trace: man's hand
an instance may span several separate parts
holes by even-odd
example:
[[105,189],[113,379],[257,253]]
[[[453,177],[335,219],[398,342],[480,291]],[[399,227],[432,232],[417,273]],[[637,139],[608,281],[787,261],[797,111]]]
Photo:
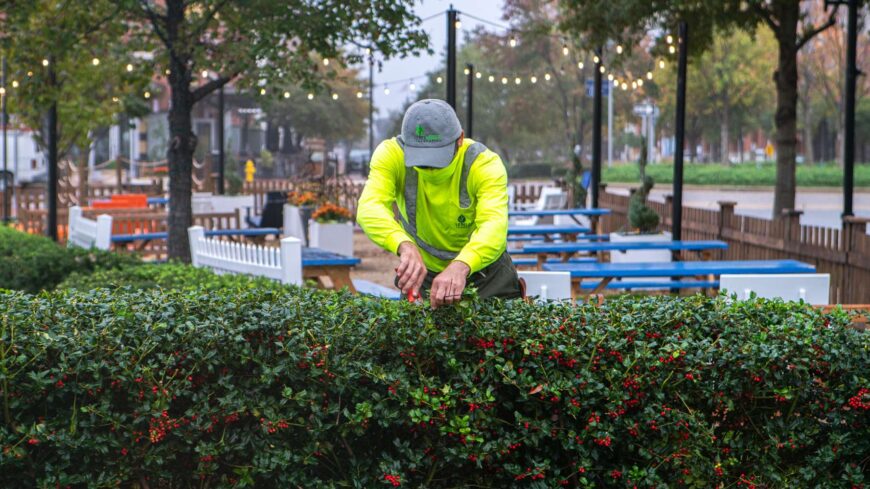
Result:
[[459,261],[453,261],[439,274],[435,278],[432,283],[430,294],[430,302],[433,309],[444,305],[456,303],[460,300],[466,284],[466,280],[470,270],[468,265]]
[[415,296],[419,296],[419,290],[427,273],[423,260],[416,246],[411,241],[405,241],[399,245],[398,251],[400,259],[400,263],[396,270],[398,281],[397,285],[406,297],[411,291]]

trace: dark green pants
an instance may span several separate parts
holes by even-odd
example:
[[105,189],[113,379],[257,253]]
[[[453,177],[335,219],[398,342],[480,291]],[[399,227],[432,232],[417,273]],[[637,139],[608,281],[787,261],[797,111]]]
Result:
[[[509,254],[505,252],[495,262],[478,272],[471,274],[467,281],[466,287],[474,286],[477,290],[480,298],[490,298],[495,297],[507,299],[521,298],[522,294],[516,269]],[[421,289],[428,292],[437,273],[432,271],[428,271]]]

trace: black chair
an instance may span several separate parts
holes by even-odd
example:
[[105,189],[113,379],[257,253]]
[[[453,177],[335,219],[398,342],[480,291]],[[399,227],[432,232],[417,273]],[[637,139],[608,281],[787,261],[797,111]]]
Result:
[[246,216],[246,221],[249,226],[253,228],[283,228],[283,207],[286,202],[287,196],[285,192],[268,192],[266,196],[266,201],[264,206],[260,215],[256,216]]

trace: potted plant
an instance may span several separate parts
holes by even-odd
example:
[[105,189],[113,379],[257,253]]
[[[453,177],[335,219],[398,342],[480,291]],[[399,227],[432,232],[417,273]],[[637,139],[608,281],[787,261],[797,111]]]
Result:
[[353,257],[353,232],[352,213],[348,209],[331,203],[327,203],[319,207],[311,216],[310,229],[310,246],[330,251],[341,255]]
[[[642,137],[640,149],[639,170],[641,186],[630,196],[628,215],[629,227],[628,231],[610,233],[610,242],[650,242],[669,241],[673,238],[670,232],[657,231],[660,221],[660,217],[654,210],[647,206],[647,201],[650,191],[654,185],[652,177],[646,174],[645,170],[647,165],[646,143]],[[672,258],[671,252],[667,250],[631,250],[631,251],[611,253],[611,262],[670,262]]]
[[314,210],[317,199],[316,195],[311,192],[293,191],[288,193],[287,198],[287,203],[284,208],[284,235],[297,238],[303,241],[303,246],[307,246],[309,230],[308,229],[308,223]]

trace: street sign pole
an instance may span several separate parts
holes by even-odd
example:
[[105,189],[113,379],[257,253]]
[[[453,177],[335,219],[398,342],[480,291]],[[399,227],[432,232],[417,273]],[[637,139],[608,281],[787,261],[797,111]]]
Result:
[[593,111],[593,132],[591,197],[591,208],[599,208],[599,191],[601,176],[601,150],[602,136],[601,132],[602,118],[602,97],[601,48],[597,50],[598,61],[594,66],[594,88]]

